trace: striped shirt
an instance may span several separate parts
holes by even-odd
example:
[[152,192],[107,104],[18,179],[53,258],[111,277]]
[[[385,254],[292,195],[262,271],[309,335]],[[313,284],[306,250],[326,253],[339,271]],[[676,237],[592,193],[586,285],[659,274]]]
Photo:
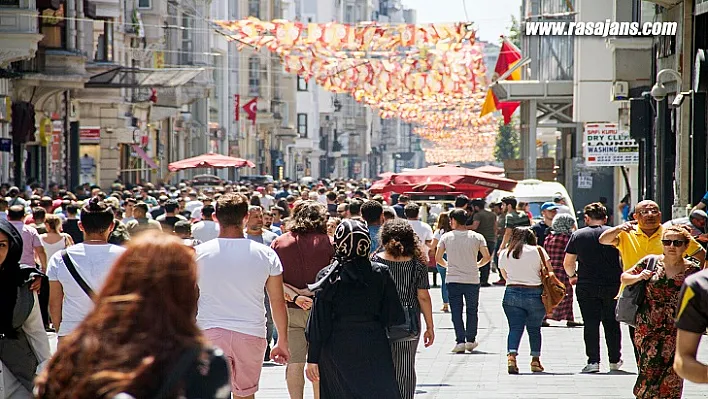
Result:
[[427,266],[418,260],[398,261],[392,261],[383,259],[377,255],[371,261],[381,263],[388,267],[395,284],[402,306],[419,308],[417,293],[417,289],[429,289],[428,271]]

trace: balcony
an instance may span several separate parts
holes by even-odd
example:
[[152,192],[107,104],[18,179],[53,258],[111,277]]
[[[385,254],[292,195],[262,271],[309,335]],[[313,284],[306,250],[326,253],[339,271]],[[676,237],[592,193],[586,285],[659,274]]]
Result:
[[34,7],[30,7],[30,0],[5,0],[0,7],[0,66],[5,66],[12,62],[32,58],[35,54],[42,36],[38,31],[38,12]]

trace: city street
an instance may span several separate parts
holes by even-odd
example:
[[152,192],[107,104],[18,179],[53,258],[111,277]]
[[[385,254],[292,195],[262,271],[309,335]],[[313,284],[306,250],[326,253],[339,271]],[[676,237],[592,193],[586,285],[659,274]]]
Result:
[[[490,287],[481,289],[480,300],[480,326],[478,338],[480,345],[474,354],[451,354],[450,350],[454,344],[454,332],[449,314],[440,313],[441,302],[439,288],[431,288],[436,327],[436,341],[432,347],[419,349],[417,364],[418,386],[416,398],[424,399],[461,399],[466,398],[502,399],[521,398],[525,399],[604,398],[633,398],[632,390],[637,370],[634,364],[630,340],[626,334],[627,328],[623,326],[623,358],[625,362],[622,371],[609,373],[604,342],[602,344],[603,363],[599,374],[579,374],[586,361],[581,327],[567,329],[564,324],[551,322],[552,326],[542,329],[543,339],[542,362],[547,372],[536,374],[530,373],[527,336],[522,341],[519,359],[520,375],[508,376],[506,369],[506,342],[507,324],[501,305],[504,287]],[[284,399],[288,397],[285,381],[285,367],[269,363],[264,366],[258,398]],[[708,398],[708,388],[686,382],[683,397],[687,399]],[[703,344],[698,358],[708,360],[708,344]],[[576,320],[580,319],[580,312],[575,302]],[[306,389],[306,397],[312,398],[311,387]],[[54,350],[56,342],[52,333],[51,343]]]

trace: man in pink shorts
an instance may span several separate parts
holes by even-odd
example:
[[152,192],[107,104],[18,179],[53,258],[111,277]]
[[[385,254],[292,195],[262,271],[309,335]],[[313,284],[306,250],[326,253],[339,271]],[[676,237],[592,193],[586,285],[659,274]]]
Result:
[[207,339],[223,350],[230,364],[232,391],[236,398],[253,398],[258,388],[266,346],[266,312],[264,302],[264,286],[268,293],[274,322],[278,332],[278,342],[271,352],[271,359],[280,364],[286,364],[289,358],[287,327],[288,323],[286,306],[283,292],[282,265],[275,251],[264,245],[244,238],[244,227],[248,217],[249,201],[243,194],[229,193],[220,197],[216,203],[216,217],[220,226],[219,237],[195,247],[199,269],[199,285],[200,293],[197,320]]

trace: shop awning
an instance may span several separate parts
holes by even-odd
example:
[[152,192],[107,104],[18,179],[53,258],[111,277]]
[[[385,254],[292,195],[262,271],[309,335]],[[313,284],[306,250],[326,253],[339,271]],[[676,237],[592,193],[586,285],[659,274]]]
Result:
[[123,67],[118,67],[94,76],[85,84],[85,88],[133,88],[148,87],[152,88],[165,87],[173,87],[185,84],[204,71],[204,68],[164,68],[156,69]]

